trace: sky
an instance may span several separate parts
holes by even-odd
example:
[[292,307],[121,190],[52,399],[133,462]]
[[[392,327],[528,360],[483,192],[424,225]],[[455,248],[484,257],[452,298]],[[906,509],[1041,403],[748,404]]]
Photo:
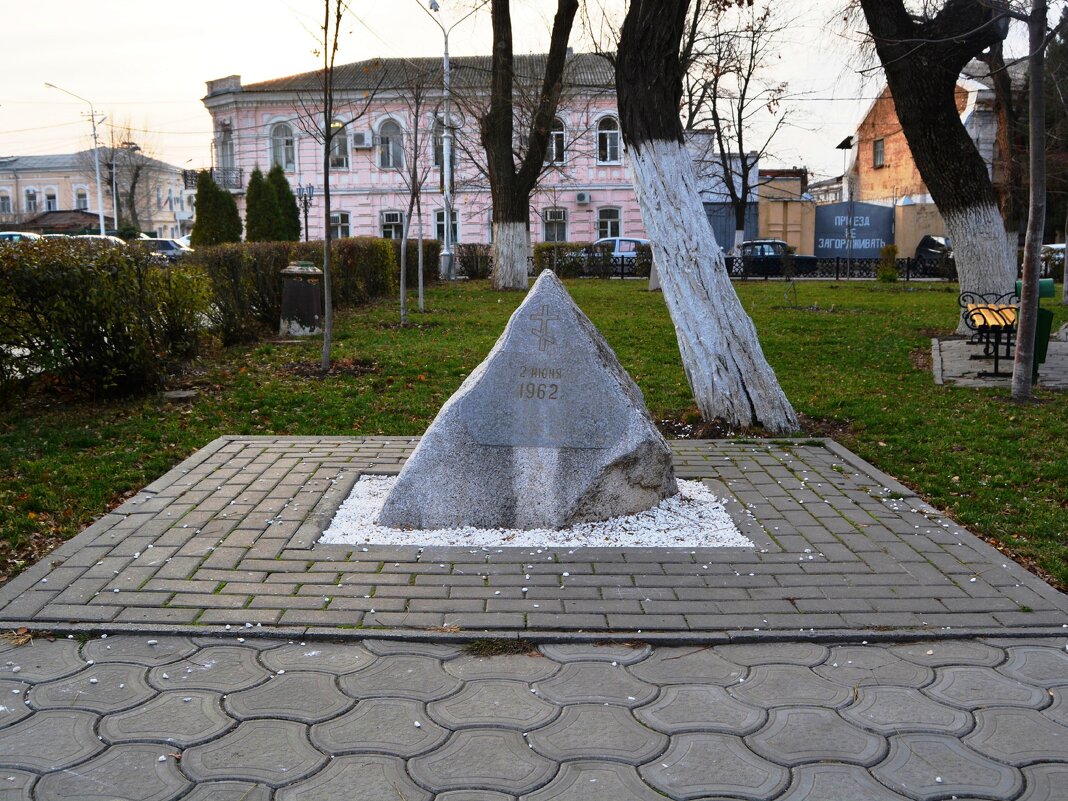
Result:
[[[0,156],[72,152],[92,145],[87,103],[44,85],[48,82],[88,100],[99,117],[107,117],[99,132],[103,142],[114,133],[108,126],[128,127],[145,152],[184,169],[210,166],[211,122],[202,102],[206,81],[237,73],[248,83],[316,69],[315,35],[324,0],[183,0],[179,3],[152,0],[38,0],[32,3],[0,0],[5,30],[5,74],[0,87]],[[835,17],[844,0],[797,0],[784,6],[795,16],[773,69],[775,79],[788,81],[793,110],[790,126],[779,133],[763,166],[807,166],[815,179],[841,174],[842,157],[833,147],[852,131],[882,83],[878,75],[859,75],[852,66],[856,38]],[[376,57],[431,56],[442,53],[442,33],[424,11],[427,0],[350,0],[338,64]],[[516,52],[543,52],[547,50],[554,0],[512,0]],[[460,23],[449,36],[452,55],[488,54],[491,40],[488,9]],[[445,24],[458,19],[461,0],[439,0]],[[589,50],[578,33],[571,38],[575,50]]]

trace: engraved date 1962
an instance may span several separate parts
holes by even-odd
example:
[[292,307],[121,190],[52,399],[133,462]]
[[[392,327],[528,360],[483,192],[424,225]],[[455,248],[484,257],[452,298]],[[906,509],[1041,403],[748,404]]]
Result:
[[546,383],[520,382],[517,387],[517,397],[521,399],[554,400],[559,400],[559,385],[554,383]]

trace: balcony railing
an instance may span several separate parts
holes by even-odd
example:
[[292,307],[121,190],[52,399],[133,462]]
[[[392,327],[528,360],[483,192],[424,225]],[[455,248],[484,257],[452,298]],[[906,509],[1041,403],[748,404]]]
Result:
[[[223,169],[213,167],[210,171],[213,179],[218,186],[225,189],[236,191],[244,190],[243,179],[243,170],[239,168]],[[183,181],[185,189],[195,189],[199,170],[183,170]]]

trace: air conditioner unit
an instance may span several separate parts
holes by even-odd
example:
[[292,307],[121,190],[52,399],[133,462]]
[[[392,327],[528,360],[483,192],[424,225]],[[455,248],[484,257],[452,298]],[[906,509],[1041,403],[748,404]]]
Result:
[[374,145],[372,132],[368,131],[353,131],[351,134],[351,141],[353,149],[371,149]]
[[386,224],[402,224],[402,213],[398,211],[388,211],[382,213],[383,223]]
[[566,211],[563,209],[546,209],[544,213],[544,218],[546,222],[562,222],[566,221]]
[[591,196],[589,192],[578,192],[576,196],[576,200],[579,205],[588,205],[591,201]]

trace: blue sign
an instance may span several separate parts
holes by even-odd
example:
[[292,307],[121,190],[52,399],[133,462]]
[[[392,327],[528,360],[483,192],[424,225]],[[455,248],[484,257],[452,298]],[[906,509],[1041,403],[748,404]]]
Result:
[[822,258],[845,257],[850,255],[850,238],[852,242],[851,256],[856,259],[879,258],[881,247],[894,242],[894,207],[858,202],[843,202],[816,206],[814,256]]

